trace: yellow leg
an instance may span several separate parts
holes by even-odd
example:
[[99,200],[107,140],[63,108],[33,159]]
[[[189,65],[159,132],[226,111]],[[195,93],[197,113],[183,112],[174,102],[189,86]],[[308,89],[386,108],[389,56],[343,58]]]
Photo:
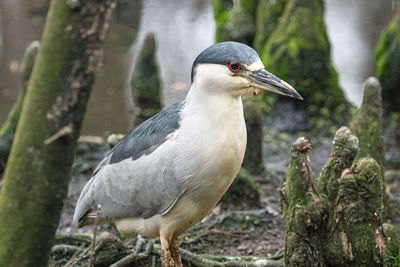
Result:
[[174,236],[171,241],[170,246],[171,255],[175,263],[175,266],[178,267],[183,267],[179,251],[179,236]]
[[161,247],[161,263],[162,267],[175,267],[175,263],[173,258],[171,257],[170,244],[170,240],[169,240],[162,234],[160,235]]

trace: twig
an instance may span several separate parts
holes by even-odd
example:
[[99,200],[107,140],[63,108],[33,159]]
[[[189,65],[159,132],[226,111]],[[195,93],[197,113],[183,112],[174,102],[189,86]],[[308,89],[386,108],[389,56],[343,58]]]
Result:
[[69,124],[65,126],[56,133],[50,137],[45,140],[44,139],[44,144],[47,145],[51,144],[53,142],[63,136],[71,134],[73,131],[73,125],[74,124],[70,123]]
[[72,262],[75,259],[85,246],[86,245],[82,244],[71,257],[68,261],[64,266],[64,267],[68,267]]
[[153,244],[150,240],[146,245],[145,250],[143,253],[139,253],[142,248],[145,241],[139,234],[135,247],[134,252],[131,254],[126,256],[109,267],[119,267],[130,266],[135,262],[148,257],[151,253],[153,246]]
[[206,258],[197,254],[193,253],[188,250],[181,248],[179,249],[182,259],[191,263],[196,266],[205,266],[203,267],[210,266],[223,266],[223,264],[219,262],[212,260]]
[[120,260],[115,263],[109,266],[112,267],[118,267],[131,266],[132,264],[133,263],[139,260],[144,259],[148,257],[149,256],[144,253],[143,253],[135,254],[137,253],[133,253],[126,256]]
[[99,222],[99,218],[101,210],[101,205],[97,205],[97,208],[95,222],[93,232],[93,239],[91,249],[90,256],[88,264],[88,267],[92,267],[93,265],[94,256],[96,240],[97,230]]

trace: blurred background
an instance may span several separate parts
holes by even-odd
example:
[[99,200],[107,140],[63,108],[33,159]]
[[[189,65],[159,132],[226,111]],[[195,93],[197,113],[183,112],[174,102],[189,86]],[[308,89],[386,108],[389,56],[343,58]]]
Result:
[[[214,19],[212,0],[170,0],[166,1],[154,0],[119,0],[106,42],[103,67],[97,78],[89,103],[82,130],[82,135],[104,135],[109,132],[118,133],[126,133],[133,125],[134,106],[130,93],[131,77],[139,50],[147,33],[153,31],[156,44],[156,58],[162,90],[161,101],[164,106],[169,105],[184,97],[190,85],[190,71],[192,62],[198,53],[215,42],[216,23]],[[394,0],[325,0],[324,18],[331,47],[331,58],[338,74],[340,85],[347,99],[356,106],[360,105],[362,98],[362,84],[367,77],[373,74],[373,50],[380,34],[391,18],[394,11]],[[44,26],[49,0],[0,0],[0,125],[4,122],[17,97],[20,80],[18,72],[22,55],[31,41],[40,40]]]

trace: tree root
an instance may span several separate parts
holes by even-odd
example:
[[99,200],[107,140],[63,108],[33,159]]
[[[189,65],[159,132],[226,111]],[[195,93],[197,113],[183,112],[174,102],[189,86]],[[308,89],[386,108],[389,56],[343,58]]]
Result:
[[[95,246],[93,264],[94,267],[101,266],[119,267],[128,266],[159,266],[159,261],[161,248],[159,244],[153,244],[153,240],[146,240],[139,236],[135,241],[134,248],[130,249],[126,246],[115,236],[107,232],[103,232],[98,238]],[[229,256],[221,255],[199,254],[194,253],[186,249],[180,248],[181,257],[185,265],[202,267],[209,266],[284,266],[282,258],[278,259],[273,259],[248,256]],[[70,235],[67,239],[67,235],[62,235],[57,238],[58,242],[65,239],[69,244],[56,244],[53,248],[51,254],[51,258],[49,266],[67,266],[71,267],[78,266],[85,266],[89,261],[91,248],[90,243],[86,240],[82,242],[87,236],[77,235]],[[71,244],[80,244],[80,247]]]

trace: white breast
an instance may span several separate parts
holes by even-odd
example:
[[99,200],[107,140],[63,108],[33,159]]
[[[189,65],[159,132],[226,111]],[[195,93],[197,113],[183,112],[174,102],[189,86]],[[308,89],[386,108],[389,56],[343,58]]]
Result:
[[[225,94],[205,95],[199,94],[195,95],[192,87],[191,91],[192,95],[188,95],[186,106],[182,113],[182,120],[177,138],[177,155],[175,169],[186,189],[184,193],[171,210],[162,217],[175,222],[179,218],[179,225],[189,227],[202,219],[215,205],[226,191],[236,176],[242,164],[246,146],[246,128],[243,113],[243,109],[240,96],[233,96]],[[200,97],[207,97],[200,101]]]

